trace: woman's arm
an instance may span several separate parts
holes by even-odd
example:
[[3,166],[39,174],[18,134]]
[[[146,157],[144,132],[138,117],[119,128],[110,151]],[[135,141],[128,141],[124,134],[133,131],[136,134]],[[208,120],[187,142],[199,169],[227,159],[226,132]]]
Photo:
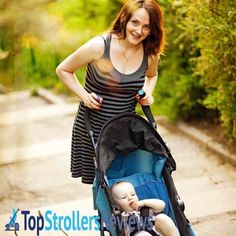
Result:
[[96,94],[94,93],[89,94],[83,87],[76,77],[75,72],[83,66],[87,65],[90,62],[96,60],[102,56],[104,51],[104,42],[102,37],[96,37],[83,44],[82,46],[60,63],[56,69],[56,73],[60,79],[70,90],[74,92],[85,105],[86,106],[93,109],[100,109],[100,103],[96,101]]
[[159,55],[157,55],[149,57],[149,65],[145,75],[145,80],[144,85],[142,89],[145,91],[146,95],[144,98],[139,101],[141,104],[142,105],[151,105],[154,101],[152,94],[155,88],[157,80],[158,73],[157,69],[158,67]]

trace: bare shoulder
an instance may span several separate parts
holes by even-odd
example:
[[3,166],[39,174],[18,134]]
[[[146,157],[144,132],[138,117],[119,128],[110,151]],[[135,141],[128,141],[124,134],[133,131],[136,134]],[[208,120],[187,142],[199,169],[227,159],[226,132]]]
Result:
[[96,36],[80,46],[76,51],[71,54],[57,67],[72,73],[75,71],[91,62],[100,58],[103,56],[105,47],[104,40],[101,36]]
[[81,48],[86,48],[86,51],[89,51],[89,53],[93,58],[95,60],[100,58],[104,53],[105,47],[104,40],[102,36],[97,36],[93,38],[88,41],[88,42],[81,46]]

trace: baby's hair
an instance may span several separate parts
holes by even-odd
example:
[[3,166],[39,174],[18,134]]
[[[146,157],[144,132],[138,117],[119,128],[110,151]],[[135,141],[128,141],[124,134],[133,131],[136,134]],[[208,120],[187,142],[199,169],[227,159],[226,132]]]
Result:
[[114,187],[115,187],[120,184],[125,183],[130,183],[126,181],[119,181],[115,183],[114,183],[110,189],[111,189],[111,193],[113,191]]
[[113,192],[114,188],[120,184],[125,183],[131,184],[132,185],[130,182],[126,181],[119,181],[115,183],[114,183],[110,189],[113,196]]

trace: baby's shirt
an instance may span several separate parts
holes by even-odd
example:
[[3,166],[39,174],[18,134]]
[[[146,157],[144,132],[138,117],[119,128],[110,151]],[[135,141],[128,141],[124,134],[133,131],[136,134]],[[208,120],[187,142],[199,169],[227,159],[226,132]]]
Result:
[[[153,229],[153,225],[154,215],[152,210],[150,208],[150,215],[148,216],[141,216],[140,211],[136,211],[128,212],[124,211],[121,215],[122,215],[123,226],[125,231],[125,236],[129,236],[131,232],[138,232],[142,231],[144,232],[147,230],[151,231]],[[137,235],[136,233],[135,235]]]

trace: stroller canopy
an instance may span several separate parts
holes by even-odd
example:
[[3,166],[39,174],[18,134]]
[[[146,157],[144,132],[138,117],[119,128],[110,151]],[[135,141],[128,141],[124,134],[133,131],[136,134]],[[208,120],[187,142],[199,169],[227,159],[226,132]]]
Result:
[[161,155],[166,157],[166,162],[175,170],[175,162],[170,153],[168,149],[160,136],[147,120],[135,114],[131,113],[127,113],[115,117],[107,122],[103,127],[101,131],[98,139],[96,149],[97,167],[103,175],[111,163],[117,156],[127,154],[138,149],[146,150],[146,151]]

